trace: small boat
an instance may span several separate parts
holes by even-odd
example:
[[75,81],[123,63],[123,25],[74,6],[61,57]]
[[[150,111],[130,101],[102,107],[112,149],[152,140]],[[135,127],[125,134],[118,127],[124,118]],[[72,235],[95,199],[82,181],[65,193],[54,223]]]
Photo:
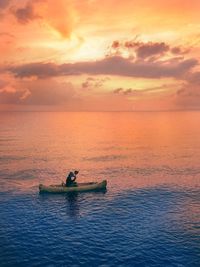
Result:
[[51,185],[47,186],[42,184],[39,185],[39,189],[40,193],[59,193],[78,192],[83,192],[96,191],[100,191],[105,190],[107,185],[107,181],[105,180],[101,181],[103,182],[99,182],[81,183],[77,183],[77,185],[75,186],[66,187],[66,186],[62,184],[58,185]]

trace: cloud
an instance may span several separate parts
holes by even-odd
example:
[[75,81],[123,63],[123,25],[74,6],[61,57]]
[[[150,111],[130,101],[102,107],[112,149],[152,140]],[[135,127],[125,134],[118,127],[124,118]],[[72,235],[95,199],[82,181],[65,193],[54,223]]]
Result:
[[192,73],[187,76],[186,81],[183,85],[176,93],[176,105],[184,109],[200,109],[200,72],[198,71],[193,73]]
[[15,76],[20,78],[27,77],[35,76],[39,78],[45,78],[49,77],[58,76],[59,74],[59,66],[53,63],[29,63],[31,64],[20,65],[22,66],[9,67],[7,70],[15,74]]
[[46,0],[46,10],[47,11],[43,12],[43,17],[46,22],[64,38],[69,38],[74,28],[76,23],[77,17],[74,5],[73,6],[74,2],[69,0],[58,0],[55,5],[55,0]]
[[2,88],[1,87],[0,94],[0,104],[17,104],[19,103],[20,95],[21,97],[21,93],[22,92],[18,91],[10,85],[9,84],[7,85]]
[[91,81],[87,79],[86,81],[82,83],[82,88],[89,88],[90,87],[92,83],[90,82]]
[[7,70],[14,74],[15,76],[20,78],[27,77],[35,76],[39,78],[43,78],[57,76],[82,75],[80,74],[99,75],[114,75],[132,77],[153,78],[157,78],[168,77],[177,78],[181,79],[183,75],[187,74],[192,68],[198,64],[197,60],[192,58],[184,60],[174,60],[157,61],[153,62],[149,61],[134,61],[118,56],[111,57],[105,58],[101,60],[88,62],[82,62],[62,64],[60,65],[53,63],[33,63],[17,66],[13,66],[7,67]]
[[77,18],[74,6],[74,2],[69,0],[57,0],[56,5],[54,0],[27,0],[25,7],[20,1],[13,4],[13,5],[10,9],[11,12],[20,24],[27,24],[39,18],[42,22],[40,26],[53,29],[55,31],[60,34],[61,37],[65,38],[69,38],[74,28],[75,23]]
[[0,9],[4,9],[4,8],[8,7],[9,3],[10,5],[10,0],[0,0]]
[[75,93],[74,89],[71,83],[59,83],[55,81],[43,80],[44,81],[39,80],[41,81],[36,81],[35,83],[31,82],[32,83],[28,86],[27,84],[27,87],[30,92],[26,99],[25,97],[23,102],[30,105],[59,105],[67,103],[68,101],[72,99]]
[[181,47],[181,46],[172,47],[164,42],[144,42],[136,41],[136,37],[133,41],[124,41],[120,42],[119,40],[115,40],[111,45],[109,50],[108,55],[123,55],[124,52],[128,53],[130,58],[131,57],[135,57],[138,59],[147,59],[150,57],[161,57],[165,55],[171,56],[178,55],[183,55],[188,53],[190,49]]
[[113,93],[114,92],[116,94],[117,94],[124,91],[124,90],[121,86],[120,88],[114,89]]
[[140,89],[126,88],[122,88],[122,87],[114,89],[113,92],[115,94],[126,95],[137,96],[135,97],[141,96],[148,93],[157,92],[164,89],[168,89],[170,85],[164,84],[160,86],[150,87],[152,88]]
[[191,84],[195,84],[200,86],[200,71],[196,71],[198,72],[190,73],[187,77],[187,81]]
[[188,84],[185,84],[181,89],[177,91],[176,98],[176,106],[181,108],[182,109],[200,109],[200,86]]
[[26,6],[25,7],[17,8],[12,8],[11,11],[16,18],[18,22],[22,24],[26,24],[35,19],[38,19],[40,16],[36,14],[35,15],[34,8],[32,2],[28,2]]
[[133,93],[136,92],[138,93],[139,91],[138,90],[134,90],[131,88],[125,89],[121,87],[116,89],[112,92],[116,94],[121,94],[128,95]]
[[6,16],[7,7],[9,7],[10,1],[11,0],[0,0],[0,23],[2,19],[3,20]]
[[113,41],[112,45],[111,46],[112,48],[117,49],[121,46],[119,41]]
[[199,71],[195,71],[197,72],[189,73],[186,77],[186,81],[183,85],[181,89],[177,91],[177,95],[195,95],[200,96],[200,73]]
[[[137,49],[135,49],[137,57],[140,58],[145,58],[156,55],[161,55],[168,51],[169,51],[169,45],[168,45],[163,42],[159,43],[155,42],[156,43],[150,42],[146,43],[135,43],[131,45]],[[126,42],[125,45],[126,47],[130,48],[130,43]]]
[[70,101],[72,101],[75,96],[75,91],[72,84],[68,82],[63,83],[52,80],[50,82],[48,78],[47,80],[43,80],[29,81],[23,82],[19,82],[14,88],[6,83],[1,87],[3,87],[0,91],[0,103],[7,104],[30,105],[60,105],[66,104]]
[[188,48],[176,47],[172,47],[170,51],[172,52],[172,54],[182,55],[186,54],[191,50]]
[[85,81],[85,82],[82,83],[82,88],[86,89],[89,88],[99,88],[103,86],[105,82],[109,80],[109,77],[101,78],[88,77]]
[[11,83],[6,85],[0,92],[0,110],[2,106],[7,110],[11,108],[15,110],[57,110],[61,111],[65,110],[72,111],[91,111],[114,110],[130,110],[131,104],[124,98],[123,100],[120,96],[112,94],[109,92],[104,92],[90,91],[89,94],[79,88],[75,88],[71,83],[67,82],[63,83],[58,81],[58,79],[46,79],[37,80],[31,79],[19,80],[15,82],[13,88]]

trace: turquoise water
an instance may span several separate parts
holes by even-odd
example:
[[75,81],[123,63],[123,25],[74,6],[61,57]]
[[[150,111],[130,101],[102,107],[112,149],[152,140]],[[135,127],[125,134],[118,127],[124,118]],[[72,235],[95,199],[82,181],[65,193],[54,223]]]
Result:
[[[23,113],[0,113],[0,120],[0,214],[0,266],[187,266],[199,266],[200,260],[200,154],[200,112],[128,113]],[[71,169],[80,169],[78,181],[99,181],[103,179],[108,179],[108,187],[106,192],[59,195],[39,195],[38,190],[38,184],[60,183]]]

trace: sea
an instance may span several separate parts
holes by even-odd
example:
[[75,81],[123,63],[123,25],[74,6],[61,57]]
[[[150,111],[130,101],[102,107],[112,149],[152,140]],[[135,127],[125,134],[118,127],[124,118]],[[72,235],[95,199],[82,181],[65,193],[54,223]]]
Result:
[[[17,266],[21,267],[40,266],[63,266],[114,267],[118,266],[143,267],[200,267],[200,111],[172,111],[170,112],[0,112],[0,267]],[[97,192],[53,195],[49,194],[39,194],[38,184],[59,184],[65,181],[68,171],[80,170],[76,181],[85,182],[108,180],[106,192]]]

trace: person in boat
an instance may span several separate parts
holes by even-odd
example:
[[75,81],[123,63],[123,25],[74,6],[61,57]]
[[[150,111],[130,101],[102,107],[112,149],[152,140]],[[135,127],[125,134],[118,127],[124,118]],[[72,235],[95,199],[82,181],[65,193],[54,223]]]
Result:
[[66,179],[66,184],[67,188],[69,186],[76,186],[77,184],[75,181],[77,177],[76,176],[78,175],[79,171],[75,171],[73,172],[71,171],[68,175]]

